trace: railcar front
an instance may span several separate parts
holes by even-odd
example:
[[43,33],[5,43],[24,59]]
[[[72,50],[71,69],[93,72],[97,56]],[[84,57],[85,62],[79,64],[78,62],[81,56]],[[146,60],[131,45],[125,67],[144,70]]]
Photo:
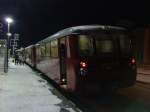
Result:
[[129,37],[125,31],[117,30],[111,30],[107,31],[107,30],[93,32],[89,32],[78,34],[77,42],[76,46],[77,50],[78,59],[76,59],[78,63],[75,64],[79,64],[73,67],[76,67],[78,78],[78,88],[85,91],[86,90],[98,89],[111,90],[119,88],[132,86],[135,83],[136,79],[136,61],[135,57],[133,53],[133,49],[132,38]]

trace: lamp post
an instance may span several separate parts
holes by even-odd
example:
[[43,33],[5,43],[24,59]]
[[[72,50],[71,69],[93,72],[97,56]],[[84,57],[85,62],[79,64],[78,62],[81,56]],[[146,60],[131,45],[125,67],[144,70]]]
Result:
[[7,42],[6,53],[5,61],[4,68],[4,72],[7,73],[8,71],[8,57],[9,43],[9,37],[11,36],[10,29],[10,25],[13,21],[13,19],[9,17],[4,20],[7,22],[7,40],[6,44]]

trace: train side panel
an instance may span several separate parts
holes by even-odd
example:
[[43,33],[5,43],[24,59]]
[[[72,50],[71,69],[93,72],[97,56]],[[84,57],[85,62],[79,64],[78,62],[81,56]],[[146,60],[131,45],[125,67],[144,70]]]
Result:
[[[59,80],[60,75],[59,60],[57,52],[56,54],[54,50],[55,50],[57,49],[53,49],[51,56],[46,53],[46,51],[47,49],[51,49],[50,48],[46,48],[44,52],[45,52],[45,54],[42,54],[42,50],[40,46],[36,46],[36,57],[37,57],[36,61],[36,65],[37,69],[38,69],[46,75],[53,80],[55,80],[58,84],[59,82],[60,78]],[[58,52],[58,49],[57,50]]]
[[[67,48],[67,56],[66,60],[67,58],[67,64],[66,62],[67,66],[67,70],[66,68],[67,72],[66,71],[67,75],[67,86],[68,90],[74,92],[72,91],[77,91],[79,87],[78,88],[79,84],[78,81],[79,83],[78,70],[77,72],[78,65],[77,52],[77,48],[74,46],[77,46],[77,39],[73,38],[75,37],[69,37],[71,38],[67,38],[67,42],[66,42],[68,50]],[[82,86],[81,84],[80,86]]]
[[38,69],[45,74],[50,78],[54,80],[58,83],[59,83],[59,77],[60,77],[59,73],[60,75],[59,70],[59,59],[55,59],[45,58],[39,62],[37,62],[37,69]]
[[[117,87],[122,88],[117,85],[122,85],[124,80],[125,81],[124,85],[128,87],[129,86],[133,85],[136,80],[136,61],[132,52],[132,43],[131,39],[127,38],[127,37],[124,31],[119,31],[118,28],[104,27],[100,27],[101,29],[94,27],[89,28],[85,27],[77,27],[67,31],[71,32],[69,33],[64,30],[39,42],[35,49],[31,48],[26,50],[27,56],[26,60],[30,65],[34,66],[50,78],[56,82],[62,87],[63,87],[68,91],[74,92],[88,90],[92,92],[95,88],[102,89],[112,89]],[[72,33],[73,29],[78,32]],[[122,71],[128,71],[126,74]],[[132,75],[133,77],[129,76]]]

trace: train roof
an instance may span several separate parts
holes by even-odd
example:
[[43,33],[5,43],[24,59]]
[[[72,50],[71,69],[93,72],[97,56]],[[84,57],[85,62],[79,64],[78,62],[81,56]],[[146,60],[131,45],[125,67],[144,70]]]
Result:
[[31,48],[35,45],[31,45],[27,47],[24,48],[26,49]]
[[22,48],[17,49],[16,52],[20,52],[24,50],[24,48],[20,47]]
[[41,43],[49,41],[54,38],[57,38],[66,36],[72,34],[77,34],[83,32],[91,31],[98,30],[105,30],[105,31],[109,30],[107,31],[112,30],[117,30],[122,31],[127,30],[125,28],[116,26],[101,25],[85,25],[83,26],[78,26],[67,28],[56,33],[50,36],[43,40],[38,42],[39,43]]

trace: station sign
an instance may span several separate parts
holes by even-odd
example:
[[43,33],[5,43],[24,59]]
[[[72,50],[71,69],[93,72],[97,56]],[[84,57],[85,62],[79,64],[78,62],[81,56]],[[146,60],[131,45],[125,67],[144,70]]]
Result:
[[15,40],[19,40],[19,34],[14,34],[14,38]]

